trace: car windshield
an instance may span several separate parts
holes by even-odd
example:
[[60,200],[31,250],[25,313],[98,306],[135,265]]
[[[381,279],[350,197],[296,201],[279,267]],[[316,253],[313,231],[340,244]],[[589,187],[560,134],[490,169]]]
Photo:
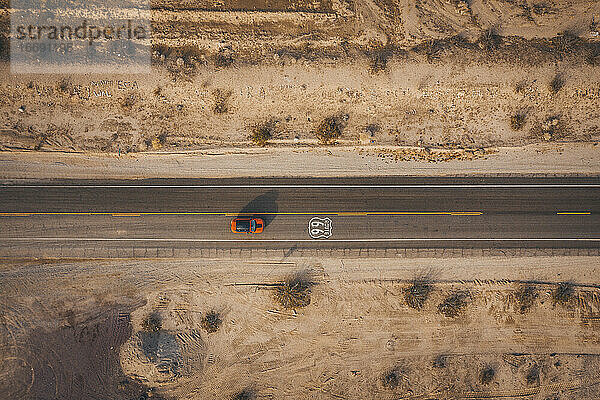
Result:
[[236,221],[236,231],[241,232],[246,232],[250,231],[250,221],[248,220],[240,220]]
[[251,221],[251,226],[250,230],[251,232],[255,232],[256,230],[256,221],[254,220]]

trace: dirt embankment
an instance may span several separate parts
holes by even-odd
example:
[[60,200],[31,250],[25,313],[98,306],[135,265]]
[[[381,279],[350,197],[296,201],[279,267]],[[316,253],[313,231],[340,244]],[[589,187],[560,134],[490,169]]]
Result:
[[[201,149],[228,146],[312,146],[320,143],[415,146],[424,151],[431,148],[455,149],[521,145],[540,142],[591,141],[599,140],[600,46],[596,14],[600,14],[597,1],[553,1],[538,3],[507,1],[368,1],[267,2],[247,4],[241,1],[193,3],[164,1],[153,4],[152,73],[148,76],[67,76],[15,75],[0,84],[0,148],[7,149],[55,150],[122,153],[155,150]],[[7,27],[8,11],[1,13]]]
[[455,259],[374,260],[298,260],[242,262],[215,260],[88,262],[40,263],[6,266],[2,272],[2,357],[4,361],[0,392],[21,398],[97,396],[100,392],[113,399],[131,399],[152,394],[153,398],[229,399],[244,395],[257,398],[374,399],[467,398],[596,399],[600,394],[600,355],[598,323],[600,294],[596,280],[599,265],[594,257],[489,258]]

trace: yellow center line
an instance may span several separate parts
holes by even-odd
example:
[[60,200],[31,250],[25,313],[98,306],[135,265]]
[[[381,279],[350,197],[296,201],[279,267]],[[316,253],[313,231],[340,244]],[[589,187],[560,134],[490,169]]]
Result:
[[474,216],[483,215],[483,213],[481,212],[452,212],[451,215],[456,216]]
[[[425,212],[395,211],[373,212],[336,212],[327,211],[323,212],[259,212],[237,213],[223,212],[143,212],[137,213],[133,212],[129,213],[125,212],[121,213],[109,212],[42,212],[20,213],[0,213],[0,217],[15,217],[42,216],[46,215],[51,216],[102,216],[125,217],[139,217],[145,215],[171,215],[175,216],[194,215],[223,215],[227,217],[236,217],[242,215],[327,215],[350,216],[385,215],[441,215],[464,216],[473,216],[482,215],[482,212]],[[589,213],[576,213],[579,214],[591,214]],[[562,213],[565,214],[576,214],[574,213]]]
[[558,212],[555,214],[560,215],[591,215],[591,212]]
[[472,216],[483,215],[483,212],[368,212],[367,215],[443,215],[464,216]]

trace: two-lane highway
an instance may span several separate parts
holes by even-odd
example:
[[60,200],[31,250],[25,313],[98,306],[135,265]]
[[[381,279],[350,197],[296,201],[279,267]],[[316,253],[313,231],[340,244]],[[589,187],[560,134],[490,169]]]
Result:
[[[420,179],[418,183],[408,178],[396,178],[379,185],[371,180],[300,180],[282,182],[277,180],[212,181],[110,182],[76,182],[32,185],[6,184],[0,187],[0,250],[16,252],[19,247],[108,243],[113,247],[145,246],[166,246],[287,248],[291,246],[312,247],[478,247],[600,247],[600,184],[599,180],[522,179],[466,179],[456,178]],[[266,225],[264,233],[257,235],[233,234],[229,229],[230,220],[238,215],[262,217]],[[314,217],[331,220],[331,232],[316,240],[309,233],[309,221]]]

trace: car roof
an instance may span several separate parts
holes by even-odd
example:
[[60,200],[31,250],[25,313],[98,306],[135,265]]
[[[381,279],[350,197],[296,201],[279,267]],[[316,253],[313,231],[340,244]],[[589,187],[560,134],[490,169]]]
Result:
[[248,232],[250,229],[250,219],[236,219],[236,231],[241,232]]

